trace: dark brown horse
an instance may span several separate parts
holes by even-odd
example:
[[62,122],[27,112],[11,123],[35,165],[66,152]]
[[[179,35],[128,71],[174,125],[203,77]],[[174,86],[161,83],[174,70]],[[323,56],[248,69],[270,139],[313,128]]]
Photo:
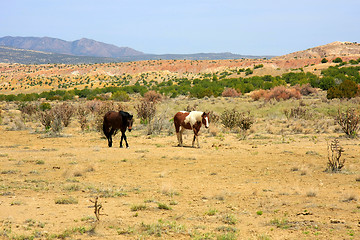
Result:
[[108,146],[112,148],[112,136],[116,134],[119,129],[122,133],[120,143],[120,148],[122,148],[122,142],[124,138],[126,145],[127,149],[129,147],[125,133],[126,129],[128,129],[130,133],[132,128],[133,120],[133,115],[132,115],[127,112],[122,111],[118,112],[112,111],[110,111],[105,114],[103,124],[103,131],[108,141]]
[[193,148],[194,146],[195,139],[197,140],[197,144],[200,149],[200,147],[198,138],[198,134],[203,123],[207,129],[209,126],[209,113],[194,111],[190,112],[180,111],[174,116],[174,123],[177,136],[179,144],[179,146],[183,146],[182,135],[183,131],[186,129],[192,129],[194,133],[194,137],[192,143]]

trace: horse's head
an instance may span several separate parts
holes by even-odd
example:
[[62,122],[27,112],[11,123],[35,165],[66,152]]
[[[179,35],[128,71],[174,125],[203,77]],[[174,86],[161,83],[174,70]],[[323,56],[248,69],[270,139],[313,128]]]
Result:
[[133,115],[129,115],[129,117],[127,119],[127,127],[129,131],[130,132],[131,132],[134,119],[133,120]]
[[203,112],[202,117],[202,124],[204,124],[205,128],[209,128],[209,113]]

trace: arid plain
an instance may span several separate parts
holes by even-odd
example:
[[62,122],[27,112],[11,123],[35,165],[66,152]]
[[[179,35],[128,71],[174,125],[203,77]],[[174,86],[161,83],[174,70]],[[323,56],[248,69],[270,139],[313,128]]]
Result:
[[[0,237],[7,239],[54,239],[58,238],[79,239],[355,239],[359,237],[360,206],[359,201],[360,167],[360,144],[358,138],[347,138],[333,118],[337,109],[351,106],[358,107],[358,99],[326,101],[323,91],[317,95],[306,97],[299,100],[255,102],[247,96],[236,98],[216,98],[194,99],[185,98],[165,99],[158,105],[158,114],[165,115],[164,130],[159,134],[147,135],[147,128],[136,119],[133,132],[127,133],[130,149],[119,148],[120,134],[116,135],[113,148],[108,148],[106,140],[99,132],[91,130],[82,131],[75,116],[70,125],[62,130],[60,136],[52,136],[45,132],[35,117],[24,120],[14,103],[2,103],[2,124],[0,128]],[[197,110],[219,112],[227,108],[236,108],[241,111],[250,111],[255,121],[250,130],[245,134],[225,129],[220,122],[211,122],[210,129],[201,128],[200,149],[191,147],[192,135],[190,131],[186,132],[184,140],[185,147],[178,147],[172,124],[169,120],[177,111],[185,109],[189,106],[196,106]],[[328,144],[337,137],[345,151],[342,157],[346,159],[344,168],[338,173],[325,172],[328,159]],[[286,119],[284,109],[302,105],[313,117],[305,119]],[[97,222],[94,212],[94,202],[97,196],[102,208]],[[130,112],[135,112],[133,107],[137,98],[123,105]],[[86,104],[76,100],[73,104]]]
[[[174,98],[164,97],[157,105],[156,114],[151,124],[146,125],[141,122],[135,108],[142,100],[140,94],[130,94],[130,101],[117,103],[135,116],[133,131],[127,134],[130,149],[119,148],[120,133],[115,136],[113,147],[108,148],[106,138],[97,130],[102,117],[89,114],[85,128],[80,128],[84,121],[75,113],[68,127],[64,127],[55,134],[41,126],[39,114],[28,115],[20,112],[25,102],[0,102],[0,239],[232,239],[360,239],[360,206],[359,202],[360,166],[360,138],[346,136],[336,120],[337,113],[352,108],[359,112],[359,96],[348,100],[327,100],[325,91],[318,90],[310,95],[288,100],[253,100],[250,93],[235,97],[206,97],[199,99],[179,94]],[[245,68],[252,68],[251,76],[280,76],[285,73],[312,73],[320,77],[322,70],[338,64],[331,61],[340,55],[343,61],[358,60],[360,44],[337,42],[272,59],[204,60],[168,60],[76,65],[61,64],[28,65],[0,63],[0,94],[39,93],[50,90],[91,89],[136,84],[154,84],[176,79],[204,79],[215,76],[229,78],[246,78]],[[175,113],[187,109],[211,112],[212,116],[209,129],[200,129],[200,148],[191,148],[193,134],[189,131],[185,132],[184,147],[178,147],[172,119]],[[226,128],[218,118],[226,111],[250,112],[254,124],[246,131]],[[336,173],[325,171],[330,157],[329,144],[337,139],[343,150],[341,160],[345,160],[343,169]],[[75,97],[66,102],[77,109],[111,101],[89,100]],[[40,103],[48,102],[53,108],[64,103],[54,98],[52,102],[41,98],[31,103],[39,107]],[[101,99],[110,99],[108,93],[97,96]],[[321,62],[325,56],[329,62]],[[288,114],[292,109],[296,115]]]

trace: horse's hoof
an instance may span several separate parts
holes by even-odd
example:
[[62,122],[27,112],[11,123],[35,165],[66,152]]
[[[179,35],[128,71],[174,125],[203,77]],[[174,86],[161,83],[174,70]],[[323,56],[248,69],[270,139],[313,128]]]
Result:
[[120,148],[123,148],[123,146],[120,146]]
[[129,149],[131,147],[127,146],[126,148]]

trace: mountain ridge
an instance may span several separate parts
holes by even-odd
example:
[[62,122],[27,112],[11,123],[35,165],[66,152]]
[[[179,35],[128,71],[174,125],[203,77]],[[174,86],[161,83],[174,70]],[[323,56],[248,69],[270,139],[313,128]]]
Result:
[[[270,58],[274,56],[259,56],[234,54],[229,52],[219,53],[205,53],[183,54],[147,54],[133,49],[129,47],[118,47],[112,44],[108,44],[85,38],[73,41],[66,41],[58,38],[42,37],[15,37],[7,36],[0,38],[0,62],[9,63],[35,64],[52,63],[68,63],[72,64],[91,63],[102,63],[128,61],[157,60],[212,60],[248,58],[252,59],[265,58]],[[36,55],[32,52],[20,51],[21,50],[38,51]],[[53,53],[53,55],[49,55],[46,53]]]
[[104,57],[113,58],[117,58],[127,56],[134,56],[143,55],[144,53],[128,47],[118,47],[114,45],[100,42],[91,39],[83,38],[78,40],[72,41],[67,41],[60,39],[56,38],[44,37],[15,37],[8,36],[0,38],[0,46],[5,46],[20,49],[36,50],[39,51],[78,56]]

